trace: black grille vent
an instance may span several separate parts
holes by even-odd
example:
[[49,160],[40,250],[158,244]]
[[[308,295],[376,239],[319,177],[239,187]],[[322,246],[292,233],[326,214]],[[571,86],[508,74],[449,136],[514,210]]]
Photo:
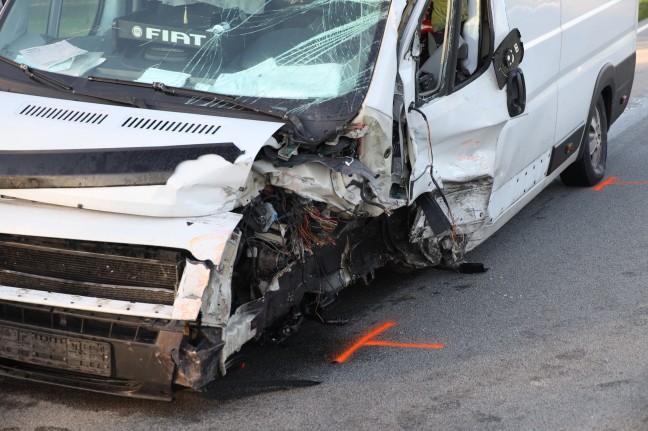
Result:
[[[59,331],[74,335],[85,335],[151,344],[155,343],[159,332],[155,327],[138,325],[134,322],[117,322],[113,320],[85,316],[62,311],[54,311],[48,308],[33,306],[27,306],[11,303],[0,303],[0,321],[15,323]],[[163,324],[167,321],[155,321]]]
[[81,111],[72,109],[65,109],[29,104],[19,114],[36,118],[43,118],[71,122],[100,125],[109,115],[105,114],[93,112]]
[[138,117],[129,117],[120,127],[136,129],[152,130],[166,132],[184,133],[208,135],[214,135],[219,130],[221,126],[207,124],[183,122],[167,120],[160,120]]
[[49,239],[38,239],[1,235],[0,240],[0,284],[12,287],[25,288],[53,292],[110,299],[168,305],[172,305],[182,272],[184,259],[179,252],[145,247]]

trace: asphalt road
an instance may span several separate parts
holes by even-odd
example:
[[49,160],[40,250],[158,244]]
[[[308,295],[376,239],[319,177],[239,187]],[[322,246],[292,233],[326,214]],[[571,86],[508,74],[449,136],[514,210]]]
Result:
[[[648,185],[611,185],[600,191],[565,187],[556,181],[492,238],[469,255],[470,261],[483,262],[491,269],[485,274],[464,275],[428,270],[405,275],[381,272],[376,283],[347,290],[335,312],[350,319],[346,326],[324,326],[311,322],[282,346],[251,345],[243,351],[248,356],[247,367],[202,394],[181,392],[172,403],[131,400],[0,379],[0,431],[17,430],[191,429],[300,430],[359,429],[514,430],[648,430]],[[631,106],[610,132],[608,173],[620,182],[648,181],[648,31],[640,36],[637,77]],[[369,331],[387,322],[396,323],[375,339],[401,343],[444,343],[444,349],[419,349],[365,345],[341,365],[330,361]],[[298,387],[307,380],[321,382],[317,386]]]

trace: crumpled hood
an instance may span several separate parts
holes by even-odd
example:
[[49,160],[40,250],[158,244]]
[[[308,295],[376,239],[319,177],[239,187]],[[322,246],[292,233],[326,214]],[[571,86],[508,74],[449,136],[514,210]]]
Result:
[[281,126],[280,122],[263,121],[148,110],[47,98],[2,92],[0,96],[0,195],[53,204],[127,214],[163,217],[200,216],[230,211],[234,208],[249,175],[255,156]]

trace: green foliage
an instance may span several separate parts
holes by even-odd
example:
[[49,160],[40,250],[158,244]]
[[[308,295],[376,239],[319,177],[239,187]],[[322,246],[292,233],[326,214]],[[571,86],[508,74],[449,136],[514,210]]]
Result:
[[648,0],[639,0],[639,21],[648,18]]

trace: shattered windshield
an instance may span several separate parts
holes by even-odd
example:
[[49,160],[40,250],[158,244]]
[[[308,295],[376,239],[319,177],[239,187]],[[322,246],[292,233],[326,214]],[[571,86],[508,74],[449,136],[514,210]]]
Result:
[[303,101],[292,105],[293,110],[309,99],[329,100],[368,88],[389,3],[382,0],[102,0],[23,0],[11,2],[0,27],[0,55],[36,69],[77,77],[91,76],[147,83],[159,82],[171,86],[235,96]]

